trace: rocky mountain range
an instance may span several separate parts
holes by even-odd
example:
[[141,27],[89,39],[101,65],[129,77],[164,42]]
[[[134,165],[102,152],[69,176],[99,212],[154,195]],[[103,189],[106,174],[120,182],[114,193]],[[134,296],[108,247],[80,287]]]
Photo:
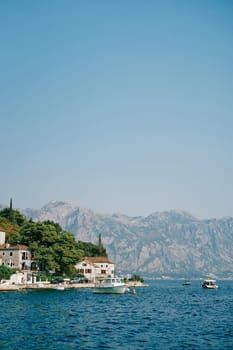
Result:
[[31,218],[36,221],[51,220],[58,222],[64,229],[73,233],[76,239],[97,244],[99,235],[101,234],[103,244],[107,250],[109,257],[115,262],[117,270],[123,273],[138,273],[144,276],[157,277],[165,276],[174,277],[195,278],[210,275],[220,277],[233,278],[233,217],[228,217],[217,219],[199,220],[188,213],[174,210],[163,212],[156,212],[147,216],[131,217],[120,214],[100,214],[89,209],[85,209],[63,202],[50,202],[39,210],[27,209],[21,211],[27,218]]

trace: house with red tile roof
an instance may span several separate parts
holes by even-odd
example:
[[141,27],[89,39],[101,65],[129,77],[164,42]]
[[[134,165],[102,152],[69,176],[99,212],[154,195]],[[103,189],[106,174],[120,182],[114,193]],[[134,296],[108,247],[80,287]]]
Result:
[[113,261],[107,257],[83,257],[81,261],[77,263],[75,267],[80,274],[81,274],[87,279],[91,282],[95,282],[95,281],[104,277],[108,277],[109,276],[114,277],[114,273],[115,265]]
[[19,244],[11,246],[9,243],[5,243],[5,238],[3,234],[3,232],[1,232],[2,238],[0,246],[0,265],[3,265],[14,269],[23,270],[30,270],[32,261],[31,251],[30,251],[28,246]]

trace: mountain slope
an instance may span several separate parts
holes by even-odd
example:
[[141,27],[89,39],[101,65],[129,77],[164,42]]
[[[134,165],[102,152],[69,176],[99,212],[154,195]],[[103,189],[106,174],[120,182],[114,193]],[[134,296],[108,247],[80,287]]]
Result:
[[107,250],[108,254],[114,261],[119,269],[124,272],[138,272],[147,275],[158,276],[163,274],[189,276],[205,275],[211,273],[222,276],[233,276],[232,268],[233,264],[233,218],[228,218],[205,220],[199,220],[188,213],[174,210],[160,213],[154,213],[146,217],[129,217],[125,215],[116,215],[100,214],[88,209],[84,209],[62,202],[51,202],[39,210],[27,209],[23,211],[27,218],[35,220],[52,220],[60,223],[63,228],[74,233],[77,240],[87,241],[97,244],[100,232],[103,243]]

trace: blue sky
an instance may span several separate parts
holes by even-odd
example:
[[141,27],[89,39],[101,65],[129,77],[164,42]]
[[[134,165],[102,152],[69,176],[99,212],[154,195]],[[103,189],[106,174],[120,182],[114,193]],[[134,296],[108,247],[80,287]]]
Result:
[[14,206],[18,208],[39,208],[52,200],[60,200],[105,213],[124,213],[130,215],[148,215],[153,212],[174,209],[185,210],[200,218],[233,216],[233,61],[233,1],[197,0],[167,0],[163,1],[149,0],[84,0],[10,1],[4,0],[0,2],[0,97],[1,139],[0,204],[7,204],[12,196]]

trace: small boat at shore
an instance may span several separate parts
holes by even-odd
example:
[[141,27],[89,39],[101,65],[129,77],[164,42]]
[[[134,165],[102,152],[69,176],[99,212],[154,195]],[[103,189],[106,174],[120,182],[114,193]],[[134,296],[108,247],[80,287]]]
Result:
[[213,289],[217,289],[218,287],[217,283],[216,285],[216,280],[212,279],[205,279],[202,283],[202,288]]
[[55,285],[52,289],[62,291],[65,289],[64,285],[60,284]]
[[95,284],[94,293],[101,294],[123,294],[129,291],[129,287],[127,286],[122,278],[116,277],[110,278],[112,277],[108,277],[99,281]]

